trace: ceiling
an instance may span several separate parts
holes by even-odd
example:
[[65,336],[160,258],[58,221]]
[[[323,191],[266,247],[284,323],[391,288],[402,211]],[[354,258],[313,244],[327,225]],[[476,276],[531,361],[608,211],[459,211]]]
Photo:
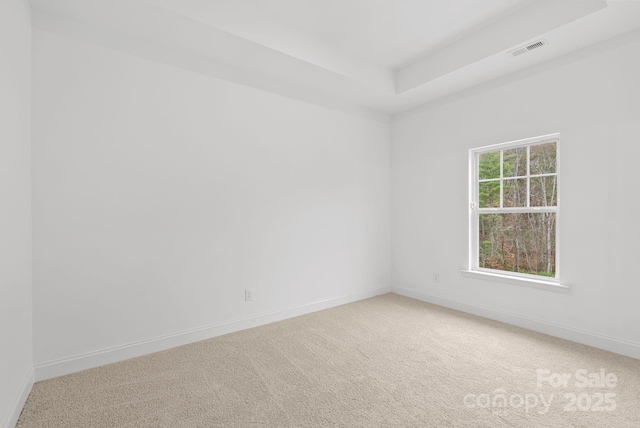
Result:
[[[34,27],[77,38],[143,57],[290,97],[384,121],[392,115],[615,37],[640,29],[640,1],[625,0],[249,0],[31,0]],[[548,43],[544,46],[514,58],[508,52],[541,39]]]
[[438,46],[446,43],[495,18],[517,9],[532,0],[429,0],[266,0],[221,0],[212,2],[208,0],[149,0],[153,3],[237,35],[268,46],[273,42],[273,36],[286,32],[290,35],[318,41],[387,68],[395,69],[412,61]]

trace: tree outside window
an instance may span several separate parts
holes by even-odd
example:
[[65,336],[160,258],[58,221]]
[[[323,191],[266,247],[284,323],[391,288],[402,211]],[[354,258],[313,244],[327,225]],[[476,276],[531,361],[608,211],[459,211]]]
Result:
[[519,275],[557,278],[557,233],[558,205],[558,136],[554,135],[472,150],[470,158],[472,175],[471,227],[472,257],[472,269],[497,271]]

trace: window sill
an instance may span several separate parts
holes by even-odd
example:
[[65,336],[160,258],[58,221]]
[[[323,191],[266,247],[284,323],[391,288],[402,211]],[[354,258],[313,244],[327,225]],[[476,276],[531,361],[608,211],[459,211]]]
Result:
[[570,292],[570,287],[553,281],[538,280],[531,278],[524,278],[493,273],[467,270],[464,270],[460,273],[465,277],[509,284],[523,286],[551,291],[555,292],[566,293]]

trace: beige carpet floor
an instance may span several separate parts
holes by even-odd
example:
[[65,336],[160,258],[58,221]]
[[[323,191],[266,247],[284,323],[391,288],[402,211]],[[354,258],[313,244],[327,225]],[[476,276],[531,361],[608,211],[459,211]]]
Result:
[[[40,382],[34,386],[17,426],[54,428],[91,427],[559,427],[640,427],[640,361],[388,293],[382,296],[82,372]],[[605,382],[595,383],[603,369]],[[563,375],[569,377],[564,385],[561,381]]]

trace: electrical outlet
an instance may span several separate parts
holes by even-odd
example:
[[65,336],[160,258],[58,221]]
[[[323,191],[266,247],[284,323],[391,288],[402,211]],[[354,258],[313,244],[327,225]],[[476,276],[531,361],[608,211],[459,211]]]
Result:
[[252,301],[253,295],[253,294],[252,290],[248,289],[245,289],[245,301]]
[[433,276],[433,282],[435,283],[439,283],[440,281],[440,275],[438,273],[434,273]]

